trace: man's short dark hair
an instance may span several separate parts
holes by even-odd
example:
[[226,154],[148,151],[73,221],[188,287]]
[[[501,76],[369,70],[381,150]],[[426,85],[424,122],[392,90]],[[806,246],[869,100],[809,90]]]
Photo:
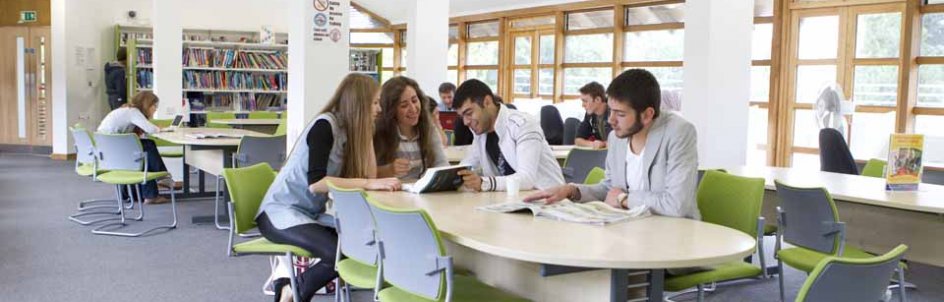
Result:
[[642,69],[630,69],[625,71],[615,78],[609,85],[606,91],[608,97],[622,103],[628,103],[638,114],[651,106],[654,110],[654,119],[660,115],[661,95],[660,85],[657,80],[649,71]]
[[456,90],[456,86],[450,82],[443,82],[439,87],[438,89],[439,93],[444,93],[455,92]]
[[600,83],[594,81],[585,85],[579,89],[579,92],[584,95],[589,95],[593,99],[600,98],[604,102],[608,101],[607,100],[605,89]]
[[476,79],[470,79],[462,83],[455,92],[452,107],[455,111],[462,107],[464,103],[469,99],[481,107],[484,107],[484,100],[486,96],[491,97],[494,104],[498,105],[502,102],[494,95],[488,85],[481,81]]
[[116,60],[122,62],[128,61],[127,60],[127,51],[126,47],[119,47],[116,53]]

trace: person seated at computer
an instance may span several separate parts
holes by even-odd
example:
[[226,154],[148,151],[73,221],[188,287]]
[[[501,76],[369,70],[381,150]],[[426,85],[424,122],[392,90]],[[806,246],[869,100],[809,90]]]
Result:
[[593,148],[597,149],[606,148],[607,144],[607,137],[612,129],[607,121],[609,118],[609,109],[607,105],[607,98],[605,94],[604,87],[596,81],[587,84],[579,89],[582,106],[585,110],[586,114],[577,131],[575,142],[577,146]]
[[[142,150],[147,154],[147,172],[163,172],[167,171],[155,142],[143,135],[161,132],[161,128],[150,122],[158,108],[159,98],[150,91],[143,91],[138,93],[128,102],[120,105],[117,109],[113,110],[104,117],[96,132],[108,134],[118,134],[135,133],[141,137]],[[158,194],[158,185],[156,181],[152,180],[145,183],[142,187],[141,194],[145,199],[145,203],[152,204],[168,203],[168,199]],[[171,187],[172,183],[166,186]]]
[[[395,178],[376,179],[377,171],[372,138],[375,120],[380,112],[378,83],[371,77],[360,74],[348,74],[340,84],[324,109],[309,124],[294,146],[287,161],[266,193],[256,217],[258,228],[263,237],[275,243],[295,245],[311,253],[313,257],[323,259],[302,274],[299,289],[302,301],[310,301],[316,292],[338,276],[334,268],[338,240],[333,217],[325,213],[328,196],[328,183],[347,188],[390,191],[400,189],[401,182]],[[273,283],[277,293],[276,302],[281,297],[292,297],[288,279],[278,279]]]
[[509,177],[514,177],[521,190],[549,188],[564,183],[561,168],[554,156],[538,122],[527,113],[507,108],[485,83],[474,79],[463,82],[456,92],[453,107],[461,117],[464,123],[474,134],[473,142],[467,149],[465,158],[460,162],[464,165],[481,168],[481,175],[471,170],[463,170],[458,173],[463,176],[463,187],[468,190],[477,191],[504,191]]
[[695,201],[697,170],[696,130],[693,125],[673,112],[660,112],[660,89],[656,78],[648,71],[641,69],[631,69],[624,72],[612,81],[607,90],[608,104],[611,111],[609,121],[613,128],[608,141],[609,147],[605,163],[606,171],[604,180],[596,185],[569,184],[550,188],[526,197],[525,201],[543,201],[551,203],[567,198],[575,202],[604,201],[613,207],[624,208],[646,205],[654,214],[699,219],[700,215]]
[[377,121],[373,141],[377,156],[378,177],[395,177],[403,179],[419,179],[427,168],[449,165],[444,152],[440,129],[429,115],[428,100],[416,81],[407,77],[399,76],[388,80],[383,84],[380,97],[381,113]]

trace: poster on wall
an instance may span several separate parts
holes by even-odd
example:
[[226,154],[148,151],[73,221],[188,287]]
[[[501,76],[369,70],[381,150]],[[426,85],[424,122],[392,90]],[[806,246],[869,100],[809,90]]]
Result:
[[312,17],[313,33],[313,41],[321,43],[336,44],[340,42],[343,38],[342,33],[344,12],[341,8],[341,4],[339,1],[323,0],[313,0],[313,4],[315,11]]
[[888,161],[886,168],[886,190],[893,191],[916,191],[920,183],[923,169],[922,161],[924,146],[924,136],[920,134],[890,134]]

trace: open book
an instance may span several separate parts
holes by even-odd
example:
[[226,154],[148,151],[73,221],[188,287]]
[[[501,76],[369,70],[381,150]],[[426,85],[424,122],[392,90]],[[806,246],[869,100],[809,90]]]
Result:
[[457,175],[458,171],[471,168],[467,165],[454,165],[432,168],[428,169],[419,180],[410,186],[406,190],[413,193],[422,193],[448,191],[455,191],[462,185],[462,177]]
[[566,199],[550,205],[540,203],[512,202],[495,204],[477,207],[478,210],[506,213],[529,211],[537,217],[541,217],[563,221],[596,225],[604,225],[651,216],[648,206],[642,205],[626,210],[614,208],[602,202],[598,201],[583,203],[575,203]]
[[196,139],[202,139],[223,138],[232,138],[241,139],[243,135],[235,134],[213,133],[200,133],[196,132],[194,133],[189,133],[185,135],[187,138]]

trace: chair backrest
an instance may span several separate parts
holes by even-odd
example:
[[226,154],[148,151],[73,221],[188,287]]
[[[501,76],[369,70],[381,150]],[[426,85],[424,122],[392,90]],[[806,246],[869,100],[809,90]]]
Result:
[[253,111],[248,114],[249,119],[275,119],[279,118],[279,116],[277,112],[267,111]]
[[580,125],[581,121],[575,118],[567,118],[564,123],[563,141],[563,145],[574,145],[578,129]]
[[794,245],[828,254],[837,254],[842,240],[838,211],[832,198],[824,188],[801,188],[789,186],[775,180],[777,194],[782,212],[779,225],[784,241]]
[[606,159],[607,151],[606,149],[595,149],[573,148],[568,154],[562,170],[564,178],[566,182],[579,182],[586,179],[588,173],[595,167],[604,167]]
[[548,143],[552,145],[561,145],[563,142],[563,138],[564,124],[558,109],[552,105],[546,105],[541,108],[540,124]]
[[820,130],[819,135],[820,159],[821,171],[857,175],[859,174],[857,166],[846,142],[842,135],[838,130],[831,128],[825,128]]
[[442,262],[445,251],[440,234],[431,219],[426,212],[420,209],[405,210],[395,209],[382,205],[368,197],[378,232],[378,238],[380,243],[383,271],[382,276],[384,281],[411,293],[425,297],[432,300],[441,300],[446,293],[445,288],[446,276],[444,268],[451,264]]
[[601,182],[605,176],[605,170],[599,167],[593,167],[589,172],[584,180],[584,184],[590,185],[597,184]]
[[224,169],[223,175],[233,208],[234,226],[235,233],[240,234],[248,231],[256,226],[255,217],[268,189],[275,179],[276,173],[265,163],[260,163],[252,166],[241,168],[230,168]]
[[697,172],[697,179],[696,186],[699,184],[707,171],[716,171],[724,173],[726,173],[728,172],[724,169],[699,169]]
[[74,146],[76,153],[76,160],[78,164],[90,165],[95,163],[95,146],[91,135],[86,129],[77,127],[69,127],[74,140]]
[[908,247],[904,245],[900,245],[883,255],[870,258],[860,259],[833,257],[828,257],[820,261],[808,277],[802,286],[795,301],[882,301],[891,277]]
[[98,161],[98,169],[114,171],[120,170],[143,171],[145,157],[140,140],[135,134],[113,134],[95,133],[94,138]]
[[886,161],[879,159],[871,159],[866,162],[861,172],[861,176],[866,176],[880,178],[885,178],[885,171],[887,163]]
[[365,194],[363,190],[354,190],[342,189],[329,184],[334,208],[340,251],[344,256],[366,264],[376,264],[378,259],[378,250],[376,242],[376,230],[373,216]]
[[696,198],[702,221],[725,226],[741,231],[753,237],[757,237],[757,222],[760,216],[765,190],[765,178],[753,178],[737,176],[717,171],[708,170],[704,173],[704,177],[699,185]]
[[273,135],[279,136],[283,136],[287,135],[287,114],[282,114],[282,116],[280,122],[277,127],[274,134]]
[[265,162],[272,168],[276,170],[280,170],[286,158],[285,154],[286,138],[283,134],[282,136],[263,137],[247,136],[242,137],[237,151],[234,155],[234,167],[246,167]]
[[206,126],[212,128],[232,128],[228,125],[215,123],[212,121],[223,119],[236,119],[236,114],[231,112],[206,112]]
[[516,105],[512,104],[505,104],[505,106],[511,109],[517,110],[517,109]]

